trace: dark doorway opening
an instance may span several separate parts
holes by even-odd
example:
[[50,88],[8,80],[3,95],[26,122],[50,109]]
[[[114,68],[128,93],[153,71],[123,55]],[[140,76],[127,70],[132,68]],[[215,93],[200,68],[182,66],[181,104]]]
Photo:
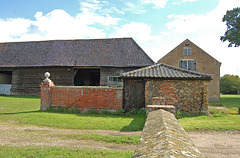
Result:
[[74,86],[99,86],[100,84],[100,69],[75,69],[74,84]]
[[0,71],[0,84],[12,84],[12,71]]

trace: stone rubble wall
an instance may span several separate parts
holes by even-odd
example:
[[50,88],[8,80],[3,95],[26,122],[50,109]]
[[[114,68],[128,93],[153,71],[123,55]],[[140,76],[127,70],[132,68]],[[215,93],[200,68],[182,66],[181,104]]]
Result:
[[181,126],[177,120],[174,115],[166,111],[160,109],[160,110],[153,111],[149,113],[142,133],[141,138],[133,157],[136,158],[155,158],[159,157],[170,158],[202,158],[204,157],[196,147],[188,136],[184,129]]
[[[145,106],[150,105],[157,105],[152,103],[158,101],[163,102],[167,103],[163,105],[173,105],[175,106],[177,110],[181,110],[193,113],[204,112],[202,113],[208,112],[208,81],[200,80],[149,80],[146,82],[145,89]],[[157,99],[157,97],[164,98],[162,99]]]

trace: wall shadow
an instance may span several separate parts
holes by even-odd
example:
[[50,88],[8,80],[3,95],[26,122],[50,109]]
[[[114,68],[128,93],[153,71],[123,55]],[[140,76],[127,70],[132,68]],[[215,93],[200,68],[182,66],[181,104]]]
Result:
[[128,126],[124,126],[120,131],[121,132],[126,132],[130,131],[128,132],[135,131],[142,131],[146,121],[146,116],[143,116],[139,115],[138,117],[134,117],[134,118]]

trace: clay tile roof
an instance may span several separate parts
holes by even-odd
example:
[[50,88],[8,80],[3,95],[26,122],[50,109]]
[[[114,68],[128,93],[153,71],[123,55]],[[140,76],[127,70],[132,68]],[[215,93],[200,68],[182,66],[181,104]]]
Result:
[[188,71],[183,69],[168,65],[166,64],[160,63],[158,64],[153,65],[143,68],[139,69],[124,73],[122,75],[123,78],[153,78],[172,79],[199,79],[210,80],[212,79],[212,75],[200,73],[192,71]]
[[21,67],[44,66],[102,66],[125,67],[141,67],[150,65],[154,64],[153,60],[144,52],[132,38],[116,38],[112,39],[95,39],[73,40],[64,40],[42,41],[22,42],[0,43],[0,67]]

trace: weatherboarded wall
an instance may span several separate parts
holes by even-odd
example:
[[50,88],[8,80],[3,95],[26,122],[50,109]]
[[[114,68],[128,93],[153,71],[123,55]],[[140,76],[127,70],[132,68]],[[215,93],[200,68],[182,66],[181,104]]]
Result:
[[43,74],[46,72],[50,72],[51,73],[51,77],[57,85],[72,85],[73,81],[73,69],[65,67],[34,67],[28,68],[17,68],[13,70],[12,75],[12,87],[11,91],[12,95],[40,95],[41,91],[40,90],[40,86],[39,84],[44,78]]
[[101,67],[100,72],[101,73],[100,76],[101,76],[100,79],[100,85],[103,86],[120,87],[124,86],[123,85],[123,82],[111,81],[108,80],[108,77],[112,77],[113,76],[117,77],[121,76],[122,73],[137,69],[140,67],[128,68],[121,67],[123,68],[113,67]]
[[158,80],[150,79],[152,80],[147,80],[145,87],[145,106],[154,104],[152,102],[152,98],[157,97],[161,97],[165,98],[165,101],[167,105],[174,105],[178,110],[182,110],[193,113],[198,112],[207,112],[208,110],[208,82],[203,80]]

